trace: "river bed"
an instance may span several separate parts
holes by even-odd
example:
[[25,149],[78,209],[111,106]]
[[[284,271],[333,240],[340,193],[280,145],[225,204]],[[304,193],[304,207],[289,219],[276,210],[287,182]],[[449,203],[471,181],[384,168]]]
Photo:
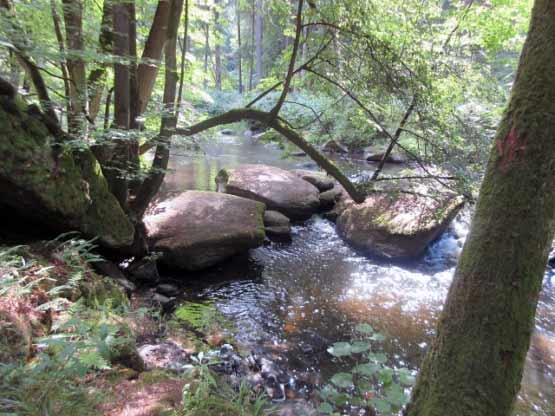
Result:
[[[212,302],[233,324],[235,339],[248,348],[269,355],[298,379],[309,379],[316,384],[324,382],[337,371],[339,365],[325,350],[331,343],[349,339],[357,323],[368,323],[386,337],[383,347],[393,367],[407,367],[415,373],[431,338],[452,278],[455,263],[468,229],[469,215],[468,210],[459,215],[446,233],[432,245],[422,259],[404,264],[392,264],[361,256],[344,243],[337,234],[333,223],[318,216],[293,227],[292,243],[273,242],[252,251],[248,257],[235,260],[201,273],[170,276],[176,279],[192,281],[198,302]],[[283,153],[277,146],[260,143],[251,138],[219,135],[215,139],[201,143],[201,150],[189,151],[179,148],[172,149],[171,168],[162,189],[162,197],[190,189],[215,190],[215,177],[220,169],[245,163],[260,163],[286,168],[309,168],[313,166],[308,158],[297,157],[283,158]],[[555,290],[552,285],[553,270],[547,269],[536,318],[536,328],[527,360],[523,383],[515,414],[519,416],[555,416]],[[344,159],[336,161],[352,176],[371,174],[373,165],[360,161]]]

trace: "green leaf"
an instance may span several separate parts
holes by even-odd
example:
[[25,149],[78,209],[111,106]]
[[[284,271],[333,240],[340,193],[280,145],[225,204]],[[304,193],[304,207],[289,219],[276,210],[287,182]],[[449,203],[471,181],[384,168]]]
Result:
[[415,378],[409,370],[404,368],[398,371],[400,383],[405,386],[410,386],[414,385],[415,381]]
[[369,324],[365,323],[361,323],[363,324],[358,324],[355,328],[359,333],[366,334],[373,334],[374,332],[374,330]]
[[339,357],[350,356],[352,352],[351,351],[351,344],[347,342],[337,342],[327,349],[327,352],[336,357]]
[[391,412],[391,406],[386,400],[378,398],[373,398],[370,402],[373,407],[380,413],[386,414]]
[[330,381],[335,385],[338,387],[343,388],[350,388],[354,387],[353,379],[351,373],[350,373],[341,372],[336,374],[332,377]]
[[387,360],[387,356],[383,353],[369,353],[367,356],[370,361],[372,361],[380,363],[385,363]]
[[379,371],[381,367],[379,365],[370,363],[365,363],[367,364],[363,364],[357,365],[354,369],[354,371],[359,374],[369,377],[373,376],[375,374]]
[[378,371],[378,380],[381,382],[385,385],[390,385],[393,381],[393,377],[394,371],[390,368],[386,367]]
[[373,334],[371,338],[373,341],[377,341],[380,342],[385,340],[385,336],[381,335],[383,334],[376,333],[374,334]]
[[351,348],[351,352],[354,353],[360,353],[368,351],[371,347],[371,343],[367,341],[356,341],[352,343]]
[[385,399],[391,404],[398,407],[402,407],[406,403],[408,398],[405,394],[404,390],[397,384],[393,384],[385,390],[386,395]]
[[329,403],[325,402],[323,404],[322,402],[318,408],[318,411],[321,413],[328,414],[332,414],[333,412],[333,408]]
[[333,400],[333,398],[337,396],[339,393],[334,387],[328,384],[324,386],[320,392],[320,397],[324,400]]

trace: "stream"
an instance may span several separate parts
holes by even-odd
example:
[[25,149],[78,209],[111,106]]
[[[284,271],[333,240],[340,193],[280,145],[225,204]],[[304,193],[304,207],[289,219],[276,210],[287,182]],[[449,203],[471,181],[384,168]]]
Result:
[[[448,290],[457,258],[467,232],[470,214],[466,211],[461,213],[442,237],[431,245],[424,257],[417,261],[393,264],[364,257],[350,248],[337,234],[333,223],[318,216],[293,227],[292,243],[273,242],[251,251],[248,257],[236,259],[203,272],[169,276],[174,279],[192,281],[196,301],[213,303],[222,314],[233,323],[234,338],[249,349],[260,352],[275,361],[298,381],[306,381],[318,385],[327,381],[340,367],[325,350],[333,342],[349,340],[355,326],[360,323],[368,323],[387,338],[382,345],[391,366],[408,368],[415,373],[434,333],[435,324]],[[253,139],[218,134],[216,138],[201,143],[201,150],[187,151],[180,147],[173,148],[170,169],[161,191],[161,198],[190,189],[215,190],[214,179],[220,169],[246,163],[260,163],[286,168],[316,168],[307,157],[282,158],[283,152],[277,146],[260,143]],[[555,416],[555,290],[552,285],[553,270],[547,269],[539,302],[535,329],[515,414],[521,416]],[[372,173],[372,165],[364,161],[338,160],[343,170],[354,177]],[[395,166],[387,169],[400,170]]]

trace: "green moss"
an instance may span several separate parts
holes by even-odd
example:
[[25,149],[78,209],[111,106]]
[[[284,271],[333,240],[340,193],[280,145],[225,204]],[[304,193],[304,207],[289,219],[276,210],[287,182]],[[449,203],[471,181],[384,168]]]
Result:
[[19,190],[24,191],[21,195],[6,195],[3,200],[18,208],[26,208],[28,215],[32,215],[43,221],[53,220],[60,225],[64,224],[59,231],[79,230],[89,236],[98,236],[101,243],[113,247],[127,246],[133,242],[134,227],[110,191],[98,163],[90,151],[84,149],[77,154],[70,149],[66,149],[59,153],[53,149],[52,144],[54,140],[49,134],[47,127],[36,117],[27,114],[27,109],[19,96],[14,100],[21,112],[11,113],[0,107],[0,122],[2,137],[0,141],[0,178],[11,183]]

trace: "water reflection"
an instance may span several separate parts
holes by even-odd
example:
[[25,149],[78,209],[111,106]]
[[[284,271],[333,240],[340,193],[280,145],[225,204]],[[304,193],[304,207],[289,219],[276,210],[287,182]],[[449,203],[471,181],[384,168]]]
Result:
[[[429,249],[425,257],[419,261],[400,265],[394,265],[366,258],[349,248],[337,235],[333,224],[317,216],[302,226],[294,227],[292,243],[286,244],[273,243],[252,251],[248,257],[238,259],[206,272],[183,276],[198,283],[198,298],[214,301],[220,310],[235,323],[237,340],[252,348],[264,350],[285,363],[293,371],[314,374],[314,379],[325,378],[337,370],[325,351],[329,344],[349,337],[357,322],[367,322],[387,336],[384,348],[396,365],[417,369],[430,340],[451,280],[456,259],[466,235],[468,218],[463,216],[454,223],[446,234]],[[515,414],[521,416],[555,416],[555,292],[551,283],[553,273],[548,270],[538,307],[535,332],[527,359],[522,389]],[[204,145],[205,153],[173,157],[171,166],[174,171],[167,178],[163,191],[165,195],[189,189],[214,189],[214,178],[221,168],[242,163],[262,163],[291,168],[307,162],[296,159],[282,159],[280,150],[247,140],[230,139],[224,144],[220,141]],[[347,166],[353,173],[369,171],[368,166],[362,162]]]

